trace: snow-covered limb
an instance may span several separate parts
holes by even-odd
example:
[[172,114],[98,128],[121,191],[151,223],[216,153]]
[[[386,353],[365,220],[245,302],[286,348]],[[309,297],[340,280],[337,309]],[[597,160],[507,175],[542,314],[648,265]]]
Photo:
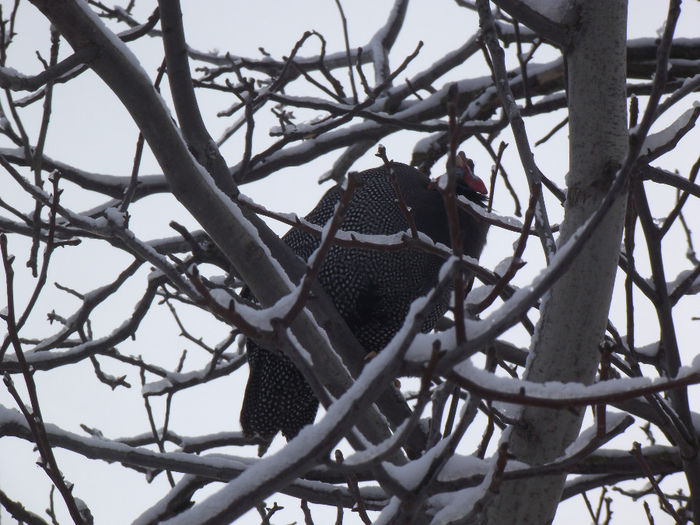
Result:
[[352,415],[368,406],[384,388],[382,378],[390,376],[397,368],[411,341],[422,325],[424,317],[444,287],[448,286],[458,261],[453,258],[445,263],[438,286],[425,297],[414,301],[403,326],[384,350],[367,364],[355,383],[329,407],[323,418],[312,426],[304,427],[296,437],[282,450],[261,460],[213,495],[191,509],[168,521],[170,525],[202,523],[212,520],[235,520],[256,502],[279,490],[296,477],[308,470],[317,459],[326,454],[351,428],[355,419]]
[[[411,78],[409,82],[388,90],[387,96],[376,101],[382,108],[388,100],[403,100],[415,90],[419,90],[429,86],[448,71],[460,64],[479,49],[476,36],[472,36],[461,47],[448,53],[442,58]],[[64,177],[85,187],[106,193],[115,198],[120,198],[129,181],[129,176],[114,176],[88,173],[51,159],[44,156],[43,166],[49,169],[60,168]],[[235,62],[241,67],[257,71],[263,71],[275,76],[284,67],[284,63],[268,57],[258,60],[235,56],[228,53],[206,53],[189,48],[190,56],[206,62],[218,64],[228,68]],[[629,40],[628,45],[630,61],[635,65],[653,60],[657,44],[653,38]],[[155,192],[166,191],[165,177],[161,175],[140,175],[136,193],[136,199]],[[347,58],[344,51],[325,56],[323,64],[330,69],[347,66]],[[319,57],[295,57],[295,64],[300,70],[309,71],[319,67]],[[675,39],[672,45],[682,54],[686,54],[697,46],[696,41],[692,39]],[[499,30],[504,38],[512,40],[513,32],[511,26],[503,24]],[[13,163],[25,163],[23,152],[19,149],[16,154],[9,157]],[[349,55],[354,62],[357,58],[357,48],[352,48]],[[298,73],[290,71],[291,76],[289,80],[293,80]],[[369,60],[369,52],[362,56],[363,61]],[[525,30],[521,28],[520,39],[525,37]],[[130,19],[130,25],[139,25],[136,21]],[[529,69],[529,74],[537,73]],[[697,83],[697,76],[692,79]]]
[[469,518],[479,516],[483,511],[477,504],[482,503],[491,497],[494,480],[494,476],[502,474],[501,467],[501,453],[485,463],[487,467],[480,484],[451,493],[440,493],[433,496],[429,499],[429,504],[438,510],[431,521],[431,525],[447,525],[463,521],[470,522]]
[[[29,76],[19,72],[13,68],[0,66],[0,87],[16,90],[23,89],[23,85],[29,85]],[[32,89],[30,86],[28,89]]]
[[55,65],[51,65],[41,72],[35,75],[26,75],[10,67],[0,67],[0,87],[16,91],[33,91],[38,89],[50,82],[54,83],[62,77],[64,82],[67,77],[71,77],[79,70],[84,70],[84,63],[90,59],[94,54],[96,50],[83,50],[83,52],[77,53],[68,57]]
[[[160,279],[150,280],[143,296],[135,306],[133,313],[107,336],[87,341],[66,350],[38,351],[40,352],[31,351],[24,353],[28,365],[37,370],[47,370],[68,364],[75,363],[94,355],[107,352],[113,347],[134,334],[156,295],[157,288],[161,283]],[[17,373],[21,371],[17,359],[13,356],[6,355],[0,365],[0,372]]]
[[682,114],[672,123],[663,130],[647,136],[644,141],[641,152],[645,162],[649,162],[674,149],[678,143],[695,125],[700,115],[700,104],[696,103],[693,107],[687,110]]
[[[343,461],[343,468],[350,468],[352,472],[363,468],[370,469],[380,462],[388,462],[402,445],[406,443],[406,450],[415,454],[424,447],[429,438],[425,438],[422,432],[414,433],[414,428],[421,423],[420,418],[426,406],[431,399],[430,387],[434,372],[434,367],[437,360],[437,347],[434,347],[431,359],[421,377],[421,386],[417,396],[417,400],[410,415],[395,429],[392,436],[379,445],[373,446],[368,443],[364,450],[357,451],[348,459]],[[415,440],[414,435],[418,435],[420,440]],[[433,402],[433,411],[436,406]]]
[[[404,503],[396,523],[402,523],[410,521],[412,517],[423,512],[426,504],[431,505],[430,496],[437,491],[438,478],[451,458],[455,456],[457,447],[474,420],[478,406],[481,400],[470,394],[468,400],[462,408],[458,423],[454,429],[447,430],[444,437],[421,457],[404,466],[389,465],[385,461],[382,465],[386,474],[393,482],[392,491],[403,498]],[[499,465],[504,466],[506,462],[498,460]]]
[[690,178],[685,178],[655,166],[645,165],[640,166],[642,180],[651,180],[660,184],[665,184],[669,186],[677,188],[694,196],[700,198],[700,186],[695,183],[695,179],[698,170],[695,166],[699,166],[697,161],[691,170]]
[[177,513],[180,509],[190,505],[192,495],[197,490],[209,483],[209,480],[188,474],[183,476],[171,490],[166,495],[152,506],[139,515],[132,523],[132,525],[154,525]]
[[103,216],[93,221],[73,213],[68,213],[67,218],[75,225],[109,239],[118,239],[133,253],[142,260],[150,262],[167,277],[171,283],[197,303],[199,296],[191,285],[167,258],[154,249],[151,245],[138,239],[134,233],[128,229],[125,214],[114,208],[107,208]]
[[671,281],[667,283],[667,292],[669,296],[678,300],[681,295],[696,295],[700,293],[700,266],[696,266],[695,268],[682,271]]
[[[698,89],[700,86],[700,74],[696,74],[695,76],[687,78],[684,80],[680,88],[675,91],[662,102],[658,107],[656,115],[657,118],[664,112],[684,97]],[[677,43],[679,39],[675,39],[674,43]]]
[[[635,478],[642,475],[630,459],[629,453],[619,454],[600,448],[626,430],[634,421],[631,416],[619,413],[613,414],[607,422],[604,434],[599,435],[597,427],[593,427],[576,441],[563,456],[543,465],[531,466],[515,460],[510,460],[504,469],[502,476],[504,480],[527,479],[557,472],[584,473],[605,469],[600,464],[602,458],[614,458],[622,463],[614,470],[629,471]],[[449,492],[479,485],[488,475],[492,467],[492,461],[457,454],[452,457],[440,474],[433,490],[441,492]],[[655,467],[664,472],[677,472],[680,468],[680,462],[676,461],[670,465],[655,461]],[[660,447],[666,454],[676,452],[672,447]],[[656,450],[648,449],[645,454],[654,454]]]
[[369,447],[364,450],[357,451],[349,457],[343,460],[343,467],[347,467],[353,470],[361,468],[366,468],[373,464],[378,459],[387,457],[387,455],[401,446],[402,439],[406,431],[409,421],[407,420],[395,429],[394,433],[391,438],[386,440],[377,446]]
[[[364,234],[352,231],[338,230],[333,232],[333,243],[342,246],[347,246],[384,251],[408,249],[425,251],[439,256],[446,259],[451,256],[451,251],[447,246],[434,242],[430,237],[419,231],[415,237],[410,230],[389,235],[375,234]],[[240,193],[238,200],[247,208],[258,214],[271,218],[321,237],[322,233],[322,227],[292,213],[273,212]],[[460,207],[479,217],[489,224],[494,225],[510,231],[521,231],[523,227],[522,223],[517,219],[488,212],[466,200],[460,197],[459,202]],[[479,265],[477,260],[465,255],[462,262],[466,267],[483,281],[493,283],[498,282],[499,276],[485,269]],[[505,286],[509,295],[513,290],[510,286]],[[553,231],[558,231],[558,225],[554,225]],[[530,230],[529,235],[537,235],[534,231]],[[470,294],[470,300],[474,301]]]
[[682,368],[675,378],[653,378],[641,377],[613,379],[589,385],[578,383],[563,383],[555,381],[540,383],[517,379],[500,377],[475,367],[469,359],[462,361],[445,375],[467,390],[487,399],[503,401],[516,404],[560,408],[607,403],[638,397],[646,394],[665,391],[687,385],[700,383],[700,358],[696,358],[691,366]]
[[439,510],[430,522],[431,525],[449,525],[455,523],[464,522],[469,523],[468,518],[473,516],[473,512],[482,513],[474,506],[479,502],[483,501],[489,494],[488,489],[491,484],[491,479],[485,476],[482,483],[477,486],[460,490],[450,493],[441,493],[431,497],[428,503],[434,508]]
[[566,25],[574,15],[574,9],[570,3],[564,0],[496,0],[495,3],[509,14],[534,31],[540,36],[545,38],[560,46],[566,46],[570,38]]
[[[633,458],[629,450],[601,449],[584,460],[570,472],[580,474],[567,481],[561,497],[562,501],[587,491],[628,480],[638,479],[643,475],[640,471],[638,461]],[[682,466],[677,448],[656,445],[642,448],[642,453],[646,464],[650,466],[654,473],[660,476],[681,472]]]
[[193,266],[190,271],[190,277],[194,286],[203,298],[203,303],[210,311],[236,328],[246,335],[260,339],[273,339],[274,323],[284,319],[294,307],[302,302],[302,289],[301,285],[295,287],[287,294],[281,297],[272,305],[266,308],[257,308],[250,306],[242,301],[230,290],[218,288],[210,289],[205,286],[200,277],[197,268]]
[[[146,443],[154,438],[151,433],[145,433],[140,441],[138,436],[113,440],[81,436],[64,430],[52,424],[46,424],[51,445],[82,454],[89,458],[112,462],[121,462],[154,469],[163,469],[191,474],[211,480],[227,481],[234,478],[247,468],[260,461],[252,458],[218,454],[198,455],[181,452],[170,452],[162,453],[125,443]],[[346,488],[319,481],[296,480],[281,491],[314,502],[334,505],[338,502],[351,508],[355,503],[353,497]],[[451,458],[439,478],[439,486],[447,490],[454,490],[460,486],[468,486],[488,472],[488,461],[458,455]],[[3,436],[12,436],[31,440],[31,435],[24,419],[16,410],[0,407],[0,430]],[[182,449],[197,452],[204,449],[199,444],[204,444],[208,448],[229,442],[240,437],[239,433],[225,433],[194,437],[177,437],[176,441]],[[361,487],[362,497],[370,508],[382,508],[385,501],[383,493],[375,487]],[[663,447],[658,447],[658,453],[653,449],[645,450],[645,455],[649,456],[649,462],[656,467],[655,455],[676,455],[673,450],[668,451]],[[629,454],[625,451],[603,451],[611,460],[629,462]],[[507,468],[506,477],[524,467],[515,462]],[[469,473],[470,477],[465,480],[464,473]],[[659,467],[665,468],[660,462]]]
[[[193,268],[193,282],[208,302],[213,311],[250,336],[262,338],[267,331],[269,337],[279,326],[288,327],[304,307],[321,266],[339,228],[356,187],[355,178],[349,178],[345,189],[335,208],[332,218],[321,228],[319,245],[309,257],[306,270],[300,282],[287,294],[281,297],[270,307],[258,309],[246,305],[227,292],[215,293],[204,288],[195,270]],[[287,330],[287,337],[294,342],[292,347],[303,350],[303,360],[297,365],[312,365],[312,360],[291,331]],[[309,377],[313,375],[309,369]],[[319,396],[322,389],[319,388]]]
[[[57,203],[56,210],[70,225],[90,232],[101,238],[122,243],[133,253],[138,257],[153,264],[170,278],[171,282],[194,300],[198,300],[198,295],[189,282],[184,279],[178,270],[174,268],[170,261],[155,250],[148,244],[138,239],[126,226],[126,219],[123,214],[114,208],[106,209],[103,216],[95,218],[77,213]],[[1,155],[0,161],[10,174],[33,198],[51,208],[52,197],[41,188],[29,182],[11,167]]]
[[[531,194],[536,196],[537,200],[534,213],[535,228],[538,233],[545,257],[548,263],[556,252],[556,246],[551,229],[543,195],[540,188],[542,177],[542,173],[537,164],[530,146],[522,114],[516,103],[510,81],[507,76],[504,51],[498,42],[494,20],[487,2],[477,1],[480,23],[484,31],[484,38],[487,45],[492,62],[491,66],[501,105],[510,125],[516,144],[520,160],[523,167]],[[539,14],[535,11],[533,17]]]
[[[130,181],[130,176],[111,175],[89,172],[75,167],[47,156],[42,155],[42,167],[48,171],[58,170],[61,177],[74,183],[85,189],[102,193],[116,199],[121,198]],[[168,188],[165,177],[161,174],[144,174],[139,176],[139,182],[134,197],[134,201],[152,194],[165,192]],[[23,148],[0,148],[0,155],[12,163],[18,165],[28,165]]]
[[[91,459],[135,465],[147,468],[192,474],[213,481],[228,481],[238,476],[250,466],[260,461],[253,458],[219,454],[210,454],[204,455],[181,452],[157,452],[147,448],[131,446],[117,441],[81,436],[47,423],[46,428],[51,446],[73,451]],[[354,497],[347,488],[319,481],[303,480],[296,480],[281,488],[282,492],[314,502],[331,505],[341,504],[351,508],[355,504]],[[22,415],[16,410],[0,406],[0,435],[7,437],[12,436],[29,441],[34,439],[28,426]],[[386,498],[374,487],[367,487],[367,491],[362,487],[363,497],[372,509]],[[199,440],[211,439],[211,436],[203,436]],[[193,443],[197,440],[191,438],[185,438]]]
[[[523,228],[523,222],[514,217],[501,215],[494,212],[490,212],[479,206],[478,206],[461,196],[458,198],[461,209],[466,209],[470,212],[480,217],[490,225],[494,225],[507,230],[515,232],[520,232]],[[537,235],[537,232],[531,230],[528,235]],[[553,231],[557,231],[557,228],[553,226]]]
[[[452,435],[443,439],[425,453],[419,458],[405,465],[398,466],[387,463],[382,464],[389,476],[391,476],[401,489],[407,493],[414,493],[414,497],[423,484],[431,480],[430,477],[436,479],[448,461],[441,461],[441,456],[445,456],[445,451],[453,451],[449,454],[450,458],[454,452],[455,436]],[[475,405],[470,412],[471,418],[476,414]],[[456,436],[457,441],[461,440],[462,434]]]
[[[165,443],[172,443],[179,447],[179,452],[198,453],[214,448],[226,446],[237,446],[257,444],[255,438],[247,438],[239,431],[225,431],[197,436],[183,436],[171,430],[160,427],[155,434],[152,430],[140,434],[112,439],[108,440],[133,447],[155,444],[159,438]],[[82,425],[82,429],[94,438],[102,440],[106,439],[101,430]]]
[[372,51],[372,59],[374,63],[375,75],[375,83],[378,85],[388,80],[390,72],[388,57],[389,52],[393,46],[404,20],[408,4],[408,0],[395,0],[394,4],[385,24],[374,34],[367,46]]
[[402,503],[401,499],[394,495],[390,500],[388,504],[384,508],[381,514],[378,519],[374,523],[374,525],[392,525],[397,522],[395,520],[402,507]]
[[213,361],[206,367],[202,369],[183,373],[175,372],[168,372],[167,376],[159,380],[145,384],[142,389],[142,394],[146,396],[153,396],[173,393],[179,390],[187,388],[194,385],[202,384],[215,379],[226,376],[239,368],[245,364],[246,360],[245,356],[238,356],[229,361]]
[[[435,132],[447,130],[448,124],[441,120],[427,120],[422,122],[404,121],[398,119],[385,112],[371,112],[367,110],[358,110],[356,106],[346,110],[333,109],[333,113],[345,118],[329,122],[327,118],[315,119],[310,122],[286,125],[284,129],[279,126],[273,126],[269,132],[270,136],[282,136],[288,139],[297,139],[301,137],[307,137],[312,138],[321,133],[325,133],[334,128],[346,123],[348,113],[382,125],[423,132]],[[474,121],[464,126],[465,130],[473,132],[490,132],[501,127],[498,121]],[[293,107],[297,106],[304,107],[303,103],[299,103],[288,96],[273,95],[270,98]]]
[[[300,159],[309,159],[342,146],[349,146],[360,140],[372,138],[377,140],[396,130],[395,126],[388,126],[374,122],[364,122],[326,133],[316,138],[306,140],[301,144],[268,154],[262,153],[258,156],[260,161],[265,160],[256,166],[254,157],[252,168],[245,177],[245,182],[253,181],[263,177],[284,167],[298,163]],[[444,115],[444,101],[451,86],[456,86],[459,99],[469,100],[491,86],[492,81],[490,75],[478,78],[460,81],[445,86],[425,100],[403,104],[400,110],[392,114],[392,118],[414,122]],[[549,63],[532,65],[530,69],[532,77],[539,75],[554,77],[550,84],[539,85],[538,89],[547,90],[553,86],[557,77],[555,73],[561,69],[561,59]],[[522,86],[523,79],[519,77],[512,81],[514,90]],[[369,109],[373,109],[375,105],[382,103],[382,99],[378,99]],[[241,166],[231,168],[232,173],[236,174]],[[495,107],[482,109],[490,113]]]
[[135,261],[118,276],[116,280],[109,284],[94,290],[83,295],[83,303],[75,313],[65,320],[64,326],[58,333],[43,340],[32,349],[32,352],[38,352],[52,349],[64,341],[72,334],[77,331],[89,317],[92,311],[99,305],[118,290],[140,267],[142,263],[139,261]]
[[[565,456],[572,456],[579,455],[593,444],[597,442],[593,451],[603,444],[598,441],[604,436],[599,435],[601,429],[596,424],[582,431],[574,442],[568,445],[566,449]],[[628,428],[634,421],[632,417],[623,413],[614,413],[606,415],[605,435],[609,435],[606,441]]]
[[[565,0],[519,0],[522,7],[528,7],[542,16],[548,18],[553,22],[558,23],[563,23],[573,8],[570,3]],[[512,4],[509,2],[503,2],[497,1],[496,3],[509,12],[507,5]],[[528,25],[528,17],[526,16],[522,22]]]
[[[388,235],[378,234],[364,234],[352,231],[338,230],[333,233],[333,243],[340,245],[384,251],[408,249],[425,251],[446,259],[452,255],[451,250],[443,244],[434,242],[431,238],[419,231],[415,237],[409,230]],[[291,226],[304,230],[320,237],[322,233],[322,228],[294,214],[273,212],[254,202],[241,194],[238,198],[244,206],[261,215],[273,218]],[[485,282],[494,282],[498,281],[498,276],[480,266],[477,260],[464,254],[462,261],[463,265]],[[489,223],[499,225],[505,229],[517,231],[513,226],[514,222],[509,222],[509,218],[485,212],[479,212],[480,216]]]

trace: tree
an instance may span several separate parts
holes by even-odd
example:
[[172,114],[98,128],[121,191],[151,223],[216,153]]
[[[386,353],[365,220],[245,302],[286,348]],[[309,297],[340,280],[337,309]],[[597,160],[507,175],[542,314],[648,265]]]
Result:
[[[579,497],[595,522],[607,522],[618,507],[695,523],[700,512],[700,467],[690,388],[700,380],[692,351],[692,297],[700,291],[700,270],[688,221],[698,213],[697,105],[691,98],[700,88],[700,39],[675,37],[676,27],[699,13],[672,0],[657,38],[628,38],[628,2],[457,2],[437,21],[462,28],[453,50],[444,48],[453,31],[427,32],[429,14],[420,10],[417,46],[409,29],[413,6],[398,0],[363,47],[356,47],[352,21],[338,1],[334,35],[307,30],[295,43],[275,35],[289,51],[260,51],[262,58],[196,50],[192,39],[213,36],[211,31],[192,32],[178,2],[109,8],[98,2],[35,0],[3,8],[1,50],[3,195],[0,201],[6,332],[0,351],[6,389],[0,409],[0,453],[17,473],[2,476],[1,507],[17,520],[44,524],[37,502],[50,501],[49,518],[105,522],[110,507],[117,522],[228,523],[257,508],[265,524],[278,517],[319,522],[329,506],[343,522],[420,523],[548,523],[566,499]],[[262,187],[261,198],[279,197],[278,210],[298,207],[279,187],[315,171],[325,182],[342,180],[350,169],[373,165],[379,141],[381,155],[397,160],[410,149],[412,164],[427,172],[462,147],[482,170],[492,163],[489,210],[484,213],[453,197],[446,202],[473,211],[491,224],[488,253],[479,263],[411,235],[373,239],[318,228],[248,198],[248,188]],[[364,364],[357,343],[314,280],[314,269],[296,258],[262,218],[316,232],[323,240],[379,249],[408,245],[441,253],[446,260],[439,287],[455,286],[454,307],[438,333],[420,334],[420,316],[409,314],[403,331],[375,358]],[[251,452],[258,443],[236,431],[237,397],[243,390],[245,337],[268,338],[298,365],[326,409],[312,427],[258,459]],[[119,140],[101,144],[99,154],[131,159],[129,176],[106,164],[79,168],[85,151],[69,155],[60,146],[90,99],[70,106],[63,97],[77,95],[86,79],[113,93],[138,129],[135,155]],[[28,30],[27,20],[50,22],[50,51],[38,74],[11,58]],[[22,488],[19,481],[35,466],[35,445],[51,496]],[[98,493],[132,493],[151,492],[127,508],[112,507]],[[212,139],[214,105],[226,121],[219,140]],[[120,465],[89,481],[96,459]],[[386,385],[397,376],[407,376],[399,396]],[[241,300],[244,285],[257,297],[257,307]],[[136,402],[145,405],[147,428],[139,420]],[[94,409],[97,405],[124,407],[119,414]],[[414,313],[430,305],[431,294],[414,305]],[[103,126],[110,124],[106,108],[96,108]],[[184,335],[189,351],[174,353]],[[149,162],[161,173],[143,174]],[[568,172],[560,152],[569,151]],[[66,120],[60,107],[74,110]]]

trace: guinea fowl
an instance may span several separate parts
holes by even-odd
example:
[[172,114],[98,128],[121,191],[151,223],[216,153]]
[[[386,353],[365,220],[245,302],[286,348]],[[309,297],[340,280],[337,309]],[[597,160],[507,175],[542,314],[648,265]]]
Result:
[[[436,283],[443,259],[427,252],[406,248],[396,251],[383,251],[334,245],[329,249],[317,278],[352,332],[367,353],[381,351],[402,326],[412,301],[428,292]],[[279,430],[289,440],[304,426],[313,423],[318,407],[318,401],[302,375],[287,357],[276,351],[264,348],[249,339],[247,343],[249,374],[240,420],[245,435],[260,437],[269,442]],[[405,212],[401,209],[389,168],[383,166],[357,173],[358,186],[350,201],[341,225],[341,230],[369,234],[392,234],[409,230]],[[391,168],[402,199],[412,216],[416,229],[438,243],[450,246],[450,233],[442,195],[434,182],[423,173],[405,164],[392,163]],[[456,160],[457,193],[482,206],[487,192],[483,181],[473,174],[473,164],[461,151]],[[488,225],[461,209],[459,216],[463,253],[478,258],[484,246]],[[292,229],[282,238],[298,255],[306,261],[320,243],[319,237],[299,229]],[[336,185],[328,191],[305,219],[321,226],[331,219],[342,192]],[[426,332],[432,329],[449,307],[449,291],[435,305],[422,328]]]

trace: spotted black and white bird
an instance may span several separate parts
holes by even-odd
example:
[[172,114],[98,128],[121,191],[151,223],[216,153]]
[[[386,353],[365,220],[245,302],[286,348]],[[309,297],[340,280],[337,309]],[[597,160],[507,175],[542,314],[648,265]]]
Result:
[[[367,353],[381,351],[402,326],[412,301],[427,293],[436,283],[443,260],[438,256],[418,250],[406,248],[396,251],[381,251],[335,245],[331,247],[321,267],[317,278],[352,332]],[[265,349],[249,339],[247,346],[249,376],[240,419],[244,434],[270,440],[280,431],[289,440],[304,426],[313,423],[319,403],[301,374],[288,358],[273,349]],[[341,225],[341,230],[369,234],[392,234],[409,230],[409,224],[386,165],[357,174],[358,186],[350,201]],[[421,172],[405,164],[392,163],[391,168],[403,201],[410,211],[417,230],[427,235],[434,241],[450,246],[450,233],[443,198],[435,182]],[[483,181],[474,174],[472,162],[461,151],[456,160],[457,193],[482,206],[487,192]],[[460,209],[459,218],[464,253],[478,258],[484,246],[488,225]],[[306,217],[309,222],[323,226],[332,216],[343,191],[337,186],[330,189]],[[298,256],[306,261],[320,243],[319,237],[298,229],[292,229],[282,238]],[[428,332],[449,307],[449,292],[434,307],[422,328]]]

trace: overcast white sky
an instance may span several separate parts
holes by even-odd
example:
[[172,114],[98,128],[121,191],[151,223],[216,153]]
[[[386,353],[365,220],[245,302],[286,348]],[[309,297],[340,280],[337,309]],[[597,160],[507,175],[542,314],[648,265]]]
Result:
[[[187,42],[194,48],[256,57],[260,46],[277,58],[287,54],[304,30],[315,29],[326,37],[329,52],[344,50],[339,17],[333,0],[263,1],[183,1]],[[94,74],[86,73],[74,81],[55,88],[53,116],[45,153],[88,171],[124,175],[130,172],[137,131],[128,114]],[[48,374],[37,375],[45,419],[80,434],[80,423],[101,429],[107,437],[122,437],[148,431],[137,375],[129,376],[133,389],[113,392],[95,380],[88,362]],[[128,523],[167,491],[166,479],[160,475],[151,486],[121,466],[89,461],[59,450],[56,456],[68,479],[76,483],[76,494],[89,504],[99,525]],[[405,76],[418,71],[464,42],[478,28],[474,14],[447,0],[413,0],[392,57],[394,67],[423,39],[425,46]],[[172,429],[187,435],[238,429],[238,415],[246,371],[242,371],[174,397]],[[306,213],[328,186],[320,187],[315,182],[338,155],[332,154],[300,168],[288,169],[242,190],[271,209]],[[106,283],[129,264],[130,258],[105,249],[104,244],[97,241],[56,256],[49,282],[58,281],[84,293]],[[25,442],[0,438],[0,487],[39,514],[48,505],[48,479],[33,463],[37,456]],[[123,353],[143,354],[150,360],[174,369],[182,349],[192,347],[177,335],[178,330],[165,306],[150,315],[136,341],[119,346]],[[22,2],[17,21],[17,40],[10,49],[8,65],[28,75],[42,70],[34,51],[48,57],[48,24],[28,2]],[[196,222],[171,198],[161,195],[133,205],[131,227],[144,240],[174,235],[168,221],[175,220],[195,230]],[[345,2],[351,45],[364,45],[384,22],[392,2],[357,0]],[[655,37],[665,18],[666,2],[638,0],[629,3],[629,38]],[[96,312],[93,327],[96,334],[107,334],[126,316],[142,289],[149,268],[143,268],[138,279],[119,293],[121,304],[110,303],[115,310]],[[534,152],[543,172],[562,186],[568,163],[565,131]],[[78,302],[57,291],[40,304],[27,327],[27,334],[49,335],[58,328],[47,324],[45,314],[53,309],[63,316],[71,314]],[[214,116],[233,102],[229,96],[208,94],[200,97],[200,106],[212,135],[218,138],[231,121]],[[226,327],[195,311],[187,314],[187,325],[214,345],[228,332]],[[27,243],[16,237],[10,237],[11,252],[16,253],[18,300],[22,306],[33,283],[23,268]],[[147,38],[130,45],[152,76],[163,57],[160,40]],[[698,301],[679,310],[680,346],[697,353],[696,330],[689,318],[698,313]],[[393,159],[408,162],[418,134],[406,132],[383,141]],[[512,237],[491,237],[481,262],[491,268],[510,253]],[[677,35],[698,37],[700,2],[686,2]],[[686,170],[697,155],[697,132],[694,142],[686,140],[665,165]],[[554,523],[588,523],[581,502],[563,505]],[[487,74],[480,54],[440,82]],[[104,201],[100,196],[66,191],[64,203],[82,211]],[[547,133],[563,114],[528,121],[528,130],[533,141]],[[686,267],[684,239],[677,231],[667,241],[678,248],[677,261],[669,261],[669,276]],[[522,196],[527,188],[520,174],[515,147],[510,146],[504,160]],[[523,285],[537,272],[543,262],[533,244],[518,282]],[[1,196],[27,210],[29,206],[3,172],[0,185]],[[492,161],[471,141],[465,145],[481,174],[487,177]],[[21,113],[31,137],[36,137],[41,107],[36,104]],[[639,323],[638,344],[657,340],[656,321]],[[230,165],[237,163],[243,147],[238,136],[222,149]],[[496,202],[500,214],[512,214],[512,205],[501,187]],[[270,141],[267,131],[268,126],[258,121],[255,138],[258,149]],[[624,303],[618,286],[612,318],[622,325]],[[152,155],[147,151],[140,173],[160,173]],[[187,369],[197,369],[207,361],[193,349],[188,356]],[[358,170],[378,165],[370,153],[353,167]],[[666,210],[673,196],[669,191],[652,204]],[[135,14],[143,21],[155,5],[149,2]],[[8,408],[16,405],[2,387],[0,403]],[[299,55],[316,54],[317,42],[312,42]],[[527,341],[515,329],[512,339],[527,347]],[[120,368],[106,361],[106,371],[118,375]],[[5,303],[4,278],[0,284],[0,309]],[[697,202],[687,215],[697,220],[699,211]],[[70,521],[62,508],[58,510],[61,524]],[[240,523],[259,523],[256,513]],[[10,0],[0,0],[4,13],[11,7]],[[642,521],[641,505],[630,511]],[[553,222],[562,217],[552,203]],[[0,148],[12,145],[4,137],[0,137]],[[319,510],[313,509],[318,523],[324,523]],[[555,55],[544,53],[539,61],[551,60]],[[64,42],[62,58],[71,52]],[[281,234],[287,227],[272,225]],[[9,518],[0,510],[0,523]]]

